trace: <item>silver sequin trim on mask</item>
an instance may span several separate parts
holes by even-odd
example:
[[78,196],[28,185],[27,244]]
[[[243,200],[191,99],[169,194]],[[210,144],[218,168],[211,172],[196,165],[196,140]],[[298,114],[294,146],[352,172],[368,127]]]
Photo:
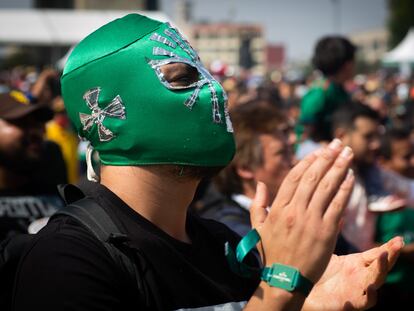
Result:
[[175,49],[177,45],[175,44],[177,43],[172,42],[166,38],[162,36],[157,33],[153,33],[150,38],[150,40],[159,42],[168,46]]
[[153,55],[161,56],[178,57],[176,54],[170,51],[164,49],[160,47],[154,47],[153,50]]
[[[198,98],[202,87],[207,84],[211,95],[212,113],[212,119],[214,123],[222,123],[222,118],[220,111],[219,102],[216,89],[214,87],[214,82],[222,89],[224,104],[224,113],[226,124],[226,128],[228,132],[233,132],[233,130],[227,107],[227,96],[221,86],[202,64],[197,54],[188,42],[180,35],[179,31],[168,24],[169,28],[164,30],[164,34],[169,38],[167,38],[156,33],[151,35],[150,39],[161,43],[171,48],[176,48],[171,45],[173,44],[178,45],[188,55],[189,59],[177,55],[173,52],[160,47],[153,47],[153,55],[160,56],[168,56],[168,59],[156,60],[146,60],[154,70],[160,81],[167,89],[175,90],[195,88],[190,97],[185,100],[184,105],[190,109],[192,109]],[[200,80],[187,86],[173,86],[167,81],[161,71],[161,67],[170,63],[184,63],[197,69],[200,75]]]
[[234,131],[233,126],[231,121],[229,112],[228,107],[228,98],[226,92],[223,93],[224,99],[224,110],[226,123],[227,131],[231,133],[235,132]]

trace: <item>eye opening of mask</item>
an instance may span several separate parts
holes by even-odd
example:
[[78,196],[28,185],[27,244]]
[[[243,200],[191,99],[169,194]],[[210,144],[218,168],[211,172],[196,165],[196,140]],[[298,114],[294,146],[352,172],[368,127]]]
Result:
[[191,88],[197,86],[199,81],[201,77],[200,73],[196,67],[191,65],[187,63],[179,62],[171,62],[159,66],[159,69],[165,81],[169,84],[171,88],[178,89],[184,89]]

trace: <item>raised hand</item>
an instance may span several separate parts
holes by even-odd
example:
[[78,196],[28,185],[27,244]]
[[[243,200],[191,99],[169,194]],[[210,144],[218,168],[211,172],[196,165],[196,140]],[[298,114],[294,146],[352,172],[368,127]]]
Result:
[[266,185],[258,183],[257,193],[251,211],[252,226],[257,229],[261,238],[260,249],[264,265],[268,266],[274,263],[279,263],[292,266],[299,270],[301,274],[316,283],[321,276],[328,264],[336,242],[340,220],[353,186],[354,178],[352,172],[347,174],[349,166],[353,156],[352,150],[348,147],[344,148],[339,140],[334,140],[330,145],[307,157],[294,167],[287,176],[281,186],[268,214],[266,210],[268,206]]
[[333,255],[326,270],[305,301],[304,310],[324,311],[347,310],[364,310],[374,305],[376,301],[376,291],[383,283],[388,272],[395,262],[404,244],[400,237],[396,237],[383,245],[372,249],[365,252],[343,256],[339,256]]

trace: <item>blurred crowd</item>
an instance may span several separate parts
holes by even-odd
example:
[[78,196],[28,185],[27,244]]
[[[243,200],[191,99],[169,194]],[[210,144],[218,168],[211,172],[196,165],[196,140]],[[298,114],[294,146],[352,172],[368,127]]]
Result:
[[[396,296],[401,304],[409,303],[414,290],[410,284],[414,281],[414,220],[414,141],[414,79],[382,70],[372,73],[355,75],[355,48],[343,37],[328,37],[320,40],[316,46],[313,59],[314,71],[305,77],[293,79],[282,73],[270,73],[262,77],[253,76],[247,69],[235,76],[228,76],[222,71],[212,73],[222,84],[228,95],[228,105],[237,143],[237,152],[232,164],[215,177],[202,183],[192,205],[193,211],[204,217],[216,219],[226,224],[242,236],[250,230],[249,208],[258,181],[264,182],[274,197],[287,172],[299,160],[334,138],[338,138],[354,150],[354,170],[357,180],[344,220],[343,228],[339,238],[336,253],[343,254],[366,250],[397,235],[403,235],[406,245],[402,255],[379,295],[378,311],[395,306]],[[63,206],[56,189],[57,184],[84,182],[86,174],[85,143],[79,140],[69,121],[60,92],[60,72],[54,69],[19,66],[0,73],[0,240],[17,232],[34,232],[57,209]]]

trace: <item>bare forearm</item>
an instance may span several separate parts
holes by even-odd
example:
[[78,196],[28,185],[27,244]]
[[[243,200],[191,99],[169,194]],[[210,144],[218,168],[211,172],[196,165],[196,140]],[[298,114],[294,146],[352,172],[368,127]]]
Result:
[[254,294],[249,301],[243,311],[254,311],[261,310],[278,311],[287,310],[291,311],[297,310],[301,310],[305,300],[305,296],[299,292],[289,292],[285,290],[275,287],[270,287],[266,282],[261,282],[258,287]]

